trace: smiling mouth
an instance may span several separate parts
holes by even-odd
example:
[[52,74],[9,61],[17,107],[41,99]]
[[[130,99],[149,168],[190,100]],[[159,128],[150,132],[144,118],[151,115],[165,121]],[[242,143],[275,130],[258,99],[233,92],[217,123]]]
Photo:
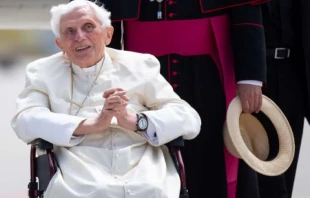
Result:
[[77,47],[76,50],[77,51],[82,51],[90,48],[90,46],[79,46],[81,47]]

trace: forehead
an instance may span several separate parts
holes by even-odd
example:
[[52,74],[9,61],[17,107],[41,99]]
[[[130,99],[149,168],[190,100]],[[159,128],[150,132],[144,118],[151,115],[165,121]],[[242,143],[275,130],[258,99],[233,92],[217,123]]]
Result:
[[78,25],[87,21],[96,23],[100,23],[94,12],[89,6],[84,6],[86,7],[79,7],[66,14],[63,15],[60,20],[60,26],[64,28],[66,27],[70,27]]

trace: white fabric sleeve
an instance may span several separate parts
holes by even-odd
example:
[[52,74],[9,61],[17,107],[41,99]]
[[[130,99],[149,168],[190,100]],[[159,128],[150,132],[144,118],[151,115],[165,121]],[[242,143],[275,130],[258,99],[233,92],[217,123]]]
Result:
[[147,131],[142,133],[142,134],[146,139],[149,142],[153,145],[158,145],[158,140],[156,132],[156,129],[154,125],[151,120],[148,119],[148,126]]
[[254,85],[262,87],[263,83],[263,82],[255,80],[241,80],[243,81],[238,81],[237,84],[247,84]]
[[152,132],[156,131],[156,136],[158,141],[157,144],[149,139],[149,143],[155,146],[163,145],[181,136],[185,139],[189,140],[194,138],[198,135],[200,131],[201,123],[200,117],[194,108],[193,108],[186,102],[179,97],[173,90],[171,86],[164,78],[160,73],[160,68],[159,61],[153,56],[149,54],[149,58],[145,61],[148,68],[147,72],[145,76],[147,80],[144,97],[144,105],[150,109],[149,111],[145,111],[143,112],[147,117],[150,123],[154,126],[155,130],[151,127],[149,136],[152,136]]
[[74,138],[72,136],[74,131],[85,118],[65,114],[55,113],[50,111],[50,103],[49,96],[43,81],[43,77],[40,76],[39,71],[39,64],[28,64],[26,71],[26,83],[25,88],[19,95],[16,101],[17,107],[17,112],[11,121],[12,127],[19,138],[28,143],[38,138],[43,139],[55,145],[68,147],[75,146],[84,140],[84,136],[78,136]]

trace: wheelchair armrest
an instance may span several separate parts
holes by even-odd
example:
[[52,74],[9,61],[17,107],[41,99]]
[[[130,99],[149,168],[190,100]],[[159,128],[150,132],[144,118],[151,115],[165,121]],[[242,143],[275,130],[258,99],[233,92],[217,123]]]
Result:
[[44,140],[40,138],[36,139],[29,143],[30,144],[36,147],[37,147],[42,150],[52,150],[53,148],[53,144]]
[[[57,160],[55,155],[53,152],[53,144],[50,143],[42,139],[35,139],[35,140],[29,143],[31,145],[30,158],[30,181],[28,185],[28,194],[30,198],[34,198],[41,197],[46,189],[51,179],[56,172],[57,170]],[[39,155],[37,157],[37,150],[41,150],[45,151],[45,154]],[[39,181],[39,186],[38,184]]]
[[173,140],[166,144],[166,145],[169,149],[170,154],[175,165],[177,171],[178,171],[181,181],[181,185],[180,198],[188,198],[188,191],[186,185],[186,177],[184,164],[181,153],[181,148],[184,147],[184,140],[182,136],[181,136],[176,139]]
[[173,140],[168,143],[167,144],[168,147],[184,147],[184,141],[182,136],[178,137],[178,138]]

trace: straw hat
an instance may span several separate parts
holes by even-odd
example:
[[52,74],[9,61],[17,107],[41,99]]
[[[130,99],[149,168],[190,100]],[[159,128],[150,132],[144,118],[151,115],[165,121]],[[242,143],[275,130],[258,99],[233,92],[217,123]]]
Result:
[[267,134],[264,128],[257,118],[256,118],[250,114],[242,114],[242,108],[240,99],[237,97],[233,99],[228,108],[227,117],[223,132],[225,146],[232,155],[243,160],[254,170],[264,175],[271,176],[276,176],[285,172],[291,164],[294,156],[295,146],[292,130],[285,116],[276,104],[272,100],[265,96],[263,96],[262,106],[261,110],[271,121],[277,132],[279,143],[279,151],[276,157],[270,161],[265,161],[269,154],[269,143]]

